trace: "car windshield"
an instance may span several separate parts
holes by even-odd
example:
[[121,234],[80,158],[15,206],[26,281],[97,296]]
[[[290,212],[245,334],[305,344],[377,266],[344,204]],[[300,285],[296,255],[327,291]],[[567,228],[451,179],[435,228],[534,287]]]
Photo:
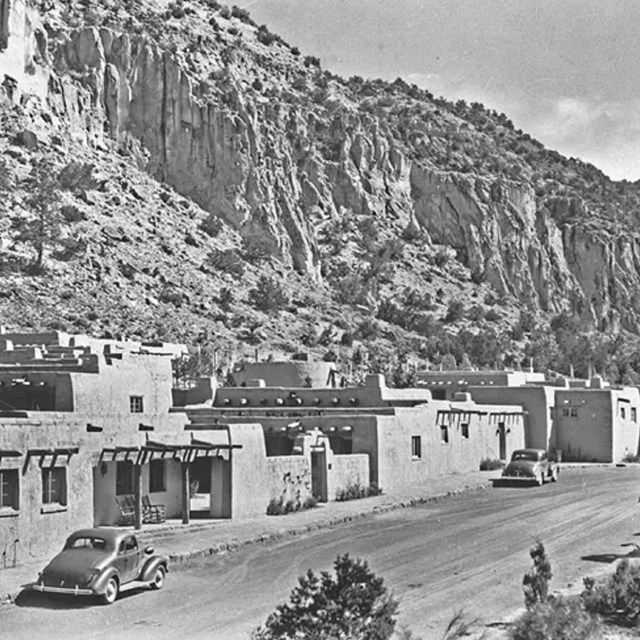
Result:
[[538,452],[522,451],[517,451],[513,453],[512,460],[514,461],[518,460],[522,460],[537,461],[538,459]]
[[65,549],[91,549],[102,550],[106,549],[106,541],[102,538],[90,536],[84,536],[80,537],[75,537],[68,540]]

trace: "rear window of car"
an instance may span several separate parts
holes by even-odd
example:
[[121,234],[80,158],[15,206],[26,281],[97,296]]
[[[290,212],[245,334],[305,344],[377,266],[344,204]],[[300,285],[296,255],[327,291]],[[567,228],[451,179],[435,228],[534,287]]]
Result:
[[77,537],[69,540],[66,545],[65,549],[94,549],[101,550],[106,549],[106,542],[104,539],[97,537]]
[[538,454],[535,452],[527,452],[521,451],[523,452],[514,452],[513,457],[512,455],[512,460],[527,460],[534,461],[538,460]]

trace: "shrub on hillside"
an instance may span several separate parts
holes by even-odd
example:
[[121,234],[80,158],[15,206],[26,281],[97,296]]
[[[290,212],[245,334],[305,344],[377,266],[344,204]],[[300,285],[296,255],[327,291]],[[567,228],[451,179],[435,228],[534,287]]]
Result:
[[273,312],[277,313],[285,308],[288,303],[288,297],[282,285],[274,279],[267,276],[262,276],[256,286],[250,290],[248,295],[249,301],[256,309],[265,312]]
[[222,250],[214,249],[208,253],[208,261],[209,265],[216,269],[232,275],[239,278],[244,274],[245,266],[241,258],[235,249]]
[[296,638],[312,638],[316,640],[328,640],[333,638],[384,640],[390,639],[394,631],[398,602],[389,594],[382,578],[377,577],[369,568],[367,562],[359,559],[354,560],[347,555],[337,557],[334,563],[335,577],[328,572],[322,572],[318,577],[311,569],[299,579],[299,584],[291,593],[289,603],[281,604],[268,618],[264,626],[257,629],[252,633],[252,640],[292,640]]

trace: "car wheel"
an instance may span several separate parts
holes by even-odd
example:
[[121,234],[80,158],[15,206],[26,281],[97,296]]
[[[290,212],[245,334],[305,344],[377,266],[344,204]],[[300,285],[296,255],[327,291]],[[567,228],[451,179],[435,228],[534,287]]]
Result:
[[118,595],[119,590],[119,586],[118,581],[114,576],[107,583],[105,591],[101,597],[103,603],[109,605],[113,603],[116,599]]
[[163,566],[159,566],[156,570],[151,583],[151,588],[155,590],[159,590],[163,588],[164,584],[165,576],[165,570]]
[[558,478],[558,471],[557,467],[553,469],[551,476],[551,481],[553,482],[557,482]]

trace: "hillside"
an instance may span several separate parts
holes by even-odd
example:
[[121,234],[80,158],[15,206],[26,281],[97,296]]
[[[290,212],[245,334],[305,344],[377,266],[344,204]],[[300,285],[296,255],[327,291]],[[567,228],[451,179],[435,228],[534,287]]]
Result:
[[583,376],[591,365],[617,380],[640,381],[636,339],[640,318],[640,264],[637,228],[639,185],[612,181],[594,167],[550,151],[514,126],[507,117],[476,104],[452,103],[406,83],[336,77],[263,26],[255,25],[246,11],[205,0],[166,2],[159,0],[0,0],[0,241],[0,318],[18,328],[49,328],[186,341],[200,346],[200,362],[224,364],[258,350],[262,357],[308,351],[329,359],[337,358],[359,375],[367,368],[387,371],[399,385],[408,382],[411,367],[430,365],[533,366],[568,371],[569,360]]

